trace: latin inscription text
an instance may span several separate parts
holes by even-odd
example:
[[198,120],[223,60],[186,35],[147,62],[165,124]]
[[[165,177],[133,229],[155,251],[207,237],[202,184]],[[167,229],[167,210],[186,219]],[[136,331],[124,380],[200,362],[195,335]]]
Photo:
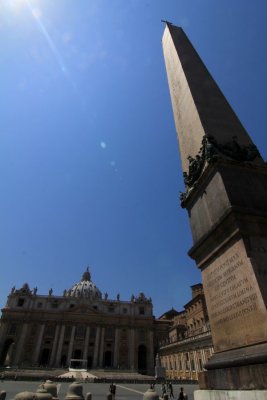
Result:
[[240,279],[240,269],[244,268],[244,262],[237,252],[233,256],[229,257],[221,264],[208,273],[206,277],[206,284],[208,289],[210,309],[209,311],[210,317],[215,325],[219,325],[224,323],[246,315],[257,310],[257,295],[253,286],[244,273],[242,279]]

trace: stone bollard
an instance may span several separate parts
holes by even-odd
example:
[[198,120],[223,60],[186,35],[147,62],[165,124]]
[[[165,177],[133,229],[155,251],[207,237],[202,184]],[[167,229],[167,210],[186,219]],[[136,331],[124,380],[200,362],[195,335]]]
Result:
[[81,384],[78,382],[73,382],[69,387],[67,393],[65,397],[65,400],[84,400],[83,392],[83,388]]
[[107,400],[113,400],[113,395],[111,393],[107,393]]
[[57,391],[57,384],[50,380],[46,380],[44,384],[40,385],[43,388],[49,393],[52,395],[53,400],[58,400]]
[[36,400],[37,398],[35,393],[27,391],[23,391],[25,392],[21,392],[15,395],[14,400]]
[[143,400],[159,400],[159,396],[157,392],[156,392],[154,388],[150,388],[144,393],[143,398]]
[[86,392],[85,400],[92,400],[92,395],[89,391],[87,394]]
[[1,392],[0,390],[0,400],[5,400],[6,396],[6,391],[2,390]]
[[39,400],[52,400],[52,394],[47,391],[46,389],[42,388],[38,388],[36,392],[36,398]]

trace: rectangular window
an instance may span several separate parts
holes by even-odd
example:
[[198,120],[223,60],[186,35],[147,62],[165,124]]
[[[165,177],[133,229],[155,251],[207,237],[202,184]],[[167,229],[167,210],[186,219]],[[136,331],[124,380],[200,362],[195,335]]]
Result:
[[66,326],[65,331],[65,338],[67,339],[71,337],[71,335],[72,327],[70,326]]
[[9,335],[16,335],[17,326],[15,324],[11,324],[8,332]]
[[91,327],[90,332],[90,338],[93,339],[96,337],[96,328],[95,327]]
[[141,341],[145,341],[146,339],[146,334],[144,330],[140,330],[139,333],[139,340]]
[[107,327],[105,330],[105,338],[108,339],[113,339],[114,335],[114,329],[110,327]]
[[85,327],[81,326],[78,326],[76,329],[76,338],[84,338],[85,334]]
[[17,302],[17,306],[19,307],[23,307],[24,303],[25,303],[25,299],[21,298],[19,298]]
[[32,337],[34,337],[36,334],[38,329],[38,325],[34,324],[31,326],[30,335]]
[[44,336],[47,337],[54,337],[55,333],[55,326],[51,325],[49,325],[45,327],[45,329]]
[[139,315],[144,315],[145,314],[145,310],[144,307],[139,307]]

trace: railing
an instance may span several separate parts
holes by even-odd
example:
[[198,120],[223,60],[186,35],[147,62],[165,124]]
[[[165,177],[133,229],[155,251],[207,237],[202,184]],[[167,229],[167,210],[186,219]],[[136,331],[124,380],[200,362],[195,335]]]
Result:
[[160,347],[163,348],[170,347],[177,344],[181,344],[193,341],[210,336],[211,336],[211,332],[209,329],[208,331],[202,332],[196,335],[186,337],[186,338],[175,340],[177,341],[171,341],[168,339],[164,340],[159,343]]

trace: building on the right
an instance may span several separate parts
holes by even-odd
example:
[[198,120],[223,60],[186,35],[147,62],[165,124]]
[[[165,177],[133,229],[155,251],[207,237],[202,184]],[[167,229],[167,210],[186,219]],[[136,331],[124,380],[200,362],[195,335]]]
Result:
[[178,312],[173,309],[163,314],[159,319],[163,320],[167,319],[171,321],[167,339],[161,341],[160,346],[159,353],[161,364],[166,369],[166,378],[171,379],[192,380],[196,381],[200,372],[204,371],[204,366],[210,358],[213,353],[213,346],[206,304],[203,288],[203,285],[201,283],[191,286],[192,294],[192,299],[184,305],[184,311]]

